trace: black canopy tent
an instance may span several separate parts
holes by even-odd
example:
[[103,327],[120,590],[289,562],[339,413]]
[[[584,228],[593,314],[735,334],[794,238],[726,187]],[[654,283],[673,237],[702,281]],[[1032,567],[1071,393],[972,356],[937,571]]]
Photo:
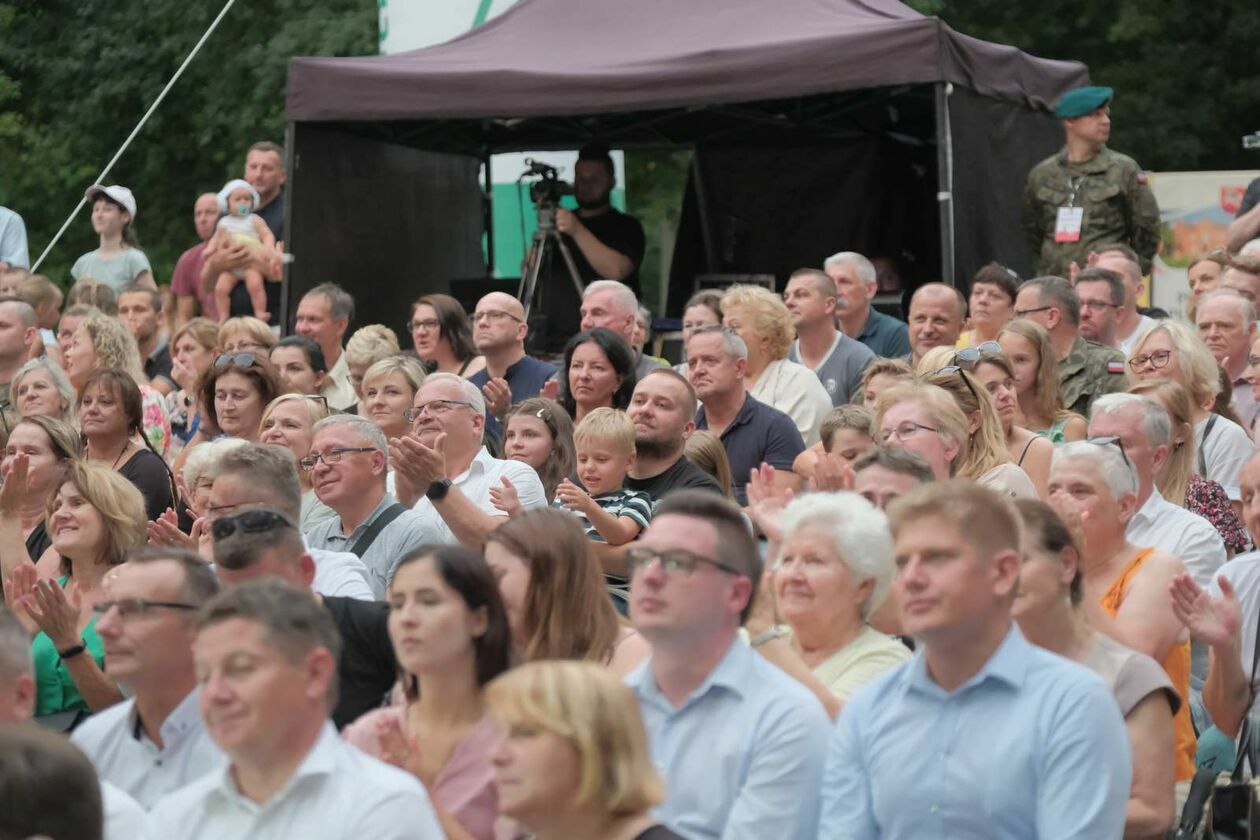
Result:
[[697,150],[675,254],[670,303],[690,292],[690,276],[704,271],[787,272],[842,248],[899,257],[914,281],[966,277],[988,258],[1025,266],[1017,213],[1022,174],[1061,141],[1046,107],[1064,91],[1087,82],[1082,64],[1036,59],[1013,48],[972,39],[893,0],[793,0],[770,7],[760,0],[523,0],[487,25],[441,45],[385,58],[295,59],[290,68],[287,108],[290,125],[289,247],[296,255],[288,298],[329,279],[355,291],[363,320],[401,322],[416,295],[486,272],[481,247],[490,216],[476,171],[494,152],[576,147],[595,137],[619,148],[688,147]]

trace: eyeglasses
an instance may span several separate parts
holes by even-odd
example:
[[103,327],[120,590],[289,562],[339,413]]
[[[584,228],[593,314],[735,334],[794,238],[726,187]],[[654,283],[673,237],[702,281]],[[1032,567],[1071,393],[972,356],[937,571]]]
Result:
[[431,331],[439,328],[440,322],[436,319],[426,319],[424,320],[415,320],[409,321],[407,325],[409,330],[413,332],[420,330]]
[[1168,350],[1160,350],[1149,354],[1145,354],[1141,356],[1137,356],[1129,360],[1129,364],[1132,370],[1139,371],[1149,363],[1153,369],[1161,369],[1167,366],[1171,356],[1172,351]]
[[374,447],[343,447],[331,449],[324,453],[314,453],[303,458],[298,462],[304,471],[312,471],[321,460],[327,465],[338,464],[346,453],[367,452],[376,452],[381,450]]
[[886,443],[895,437],[899,441],[905,441],[912,438],[921,431],[926,431],[935,433],[939,433],[939,429],[911,421],[907,421],[890,430],[881,430],[879,437],[881,443]]
[[258,358],[254,353],[248,352],[242,353],[226,353],[219,356],[215,359],[214,368],[229,366],[249,367],[257,363]]
[[638,573],[645,570],[655,561],[659,560],[662,568],[668,575],[678,574],[683,577],[691,576],[699,564],[708,564],[725,573],[739,576],[743,573],[718,561],[697,554],[685,549],[672,549],[658,550],[646,547],[637,547],[626,550],[624,557],[629,576],[632,580]]
[[211,534],[216,541],[229,538],[239,531],[243,533],[261,533],[280,528],[288,528],[296,530],[296,526],[285,517],[274,511],[262,509],[246,511],[218,519],[211,524]]
[[196,605],[177,602],[157,601],[140,598],[125,598],[127,599],[108,600],[97,602],[92,607],[92,612],[98,617],[102,616],[116,608],[123,619],[128,619],[132,617],[143,617],[155,609],[169,609],[189,611],[199,609]]
[[953,364],[960,366],[967,370],[971,370],[980,361],[983,354],[988,353],[1002,353],[1002,347],[995,341],[985,341],[978,345],[958,350],[953,356]]
[[1120,309],[1123,305],[1117,305],[1097,300],[1081,300],[1080,305],[1082,309],[1087,309],[1094,313],[1101,313],[1107,309],[1111,308]]
[[1023,318],[1030,314],[1043,311],[1046,311],[1057,308],[1053,306],[1044,306],[1040,307],[1027,309],[1016,309],[1012,312],[1016,318]]
[[1132,466],[1128,458],[1121,440],[1119,436],[1112,435],[1110,436],[1097,436],[1084,439],[1087,443],[1099,446],[1114,446],[1118,448],[1126,466]]
[[1260,356],[1253,355],[1249,355],[1247,360],[1249,366],[1256,367],[1260,367]]
[[422,416],[426,410],[436,415],[449,413],[456,406],[463,406],[470,409],[474,408],[473,404],[467,401],[440,399],[435,399],[409,409],[404,410],[403,415],[408,422],[414,422]]
[[482,310],[474,313],[471,319],[474,324],[479,323],[484,320],[497,320],[509,319],[518,323],[523,323],[521,319],[507,312],[496,310]]

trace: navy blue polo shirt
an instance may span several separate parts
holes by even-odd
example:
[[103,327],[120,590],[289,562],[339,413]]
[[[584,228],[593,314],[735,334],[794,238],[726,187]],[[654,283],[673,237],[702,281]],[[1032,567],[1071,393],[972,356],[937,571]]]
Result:
[[[746,394],[744,402],[733,421],[722,431],[721,438],[731,466],[733,490],[737,502],[742,506],[747,504],[746,488],[751,470],[765,462],[776,469],[790,471],[796,458],[806,447],[794,421],[785,413]],[[697,429],[708,430],[708,424],[705,409],[702,405],[695,416]]]
[[[557,372],[556,367],[526,354],[517,362],[507,368],[504,377],[509,386],[512,404],[517,403],[532,397],[537,397],[544,384]],[[487,410],[486,429],[496,440],[500,440],[502,434],[501,423]],[[479,388],[484,388],[490,377],[487,369],[484,368],[467,378]]]
[[909,341],[907,325],[902,321],[882,313],[870,305],[868,312],[868,318],[862,333],[856,338],[871,349],[877,357],[896,358],[910,354],[912,349]]

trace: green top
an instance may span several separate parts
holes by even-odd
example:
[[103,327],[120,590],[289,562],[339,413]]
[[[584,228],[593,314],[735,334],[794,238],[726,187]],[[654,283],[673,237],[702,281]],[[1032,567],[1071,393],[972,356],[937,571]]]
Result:
[[[36,683],[36,717],[70,711],[90,711],[57,651],[53,641],[41,631],[32,641],[32,653]],[[98,667],[104,668],[104,654],[102,641],[95,630],[96,618],[94,617],[83,630],[82,638]],[[64,588],[69,577],[60,577],[57,582]]]
[[[1095,157],[1083,162],[1068,162],[1065,149],[1040,162],[1030,171],[1025,185],[1022,216],[1027,243],[1036,274],[1068,277],[1068,266],[1072,261],[1084,268],[1089,253],[1101,245],[1116,242],[1126,243],[1137,252],[1143,274],[1148,273],[1160,239],[1160,220],[1159,209],[1146,175],[1133,159],[1104,146]],[[1058,208],[1067,206],[1083,208],[1083,221],[1079,241],[1058,243],[1054,239]]]
[[1065,430],[1066,424],[1072,417],[1064,417],[1054,422],[1049,428],[1035,432],[1037,436],[1048,438],[1053,444],[1058,445],[1065,442]]

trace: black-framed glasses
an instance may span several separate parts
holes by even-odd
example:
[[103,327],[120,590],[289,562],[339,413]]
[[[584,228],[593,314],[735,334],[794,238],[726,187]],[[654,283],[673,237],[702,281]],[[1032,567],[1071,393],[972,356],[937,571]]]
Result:
[[1082,309],[1088,309],[1092,312],[1096,313],[1100,313],[1110,308],[1118,309],[1123,308],[1123,304],[1113,304],[1105,301],[1097,300],[1081,300],[1080,305]]
[[96,602],[92,607],[92,612],[98,617],[102,616],[116,608],[123,619],[134,617],[143,617],[157,609],[168,609],[186,611],[190,611],[198,609],[197,605],[178,602],[158,601],[139,598],[126,598]]
[[308,400],[314,401],[321,404],[325,411],[332,411],[327,398],[322,395],[304,394],[303,397]]
[[1160,350],[1150,353],[1135,357],[1129,360],[1129,365],[1135,372],[1139,371],[1149,363],[1153,369],[1161,369],[1167,366],[1171,357],[1172,350]]
[[257,355],[251,352],[240,352],[236,353],[228,353],[222,354],[215,359],[214,366],[216,368],[228,366],[251,367],[259,361]]
[[1053,306],[1044,306],[1028,309],[1017,309],[1013,310],[1013,313],[1016,318],[1023,318],[1033,313],[1045,311],[1056,308]]
[[939,434],[939,429],[911,421],[906,421],[899,424],[894,429],[882,430],[879,434],[879,440],[881,444],[886,444],[895,437],[898,442],[903,442],[913,437],[920,431],[926,431]]
[[471,409],[475,408],[471,402],[459,400],[435,399],[414,407],[404,410],[403,414],[405,421],[414,422],[420,418],[426,410],[433,414],[446,414],[456,406],[463,406]]
[[327,465],[332,465],[340,462],[345,454],[360,452],[376,452],[380,450],[375,447],[342,447],[330,449],[326,452],[310,454],[300,460],[299,464],[304,471],[312,471],[321,460]]
[[440,322],[436,319],[413,320],[407,322],[408,331],[413,332],[422,329],[429,331],[440,329]]
[[1115,435],[1097,436],[1085,438],[1085,442],[1097,446],[1115,446],[1119,451],[1126,466],[1131,468],[1132,464],[1128,458],[1122,441],[1120,437]]
[[214,521],[211,526],[211,534],[216,541],[231,537],[239,531],[246,534],[262,533],[280,528],[288,528],[296,530],[296,526],[286,517],[272,510],[253,509],[223,517]]
[[472,315],[471,319],[474,324],[479,323],[484,320],[492,320],[496,321],[505,319],[509,319],[517,323],[524,323],[521,319],[510,313],[499,310],[482,310],[476,312]]
[[711,565],[720,571],[731,575],[740,576],[744,573],[719,561],[705,557],[688,550],[679,548],[659,550],[642,546],[629,549],[624,553],[628,576],[632,579],[640,572],[646,569],[654,562],[659,561],[667,576],[676,574],[687,577],[693,574],[698,565],[703,564]]
[[979,362],[985,353],[1002,353],[1002,349],[998,342],[989,340],[974,346],[961,349],[954,354],[953,361],[954,365],[960,366],[969,371]]

